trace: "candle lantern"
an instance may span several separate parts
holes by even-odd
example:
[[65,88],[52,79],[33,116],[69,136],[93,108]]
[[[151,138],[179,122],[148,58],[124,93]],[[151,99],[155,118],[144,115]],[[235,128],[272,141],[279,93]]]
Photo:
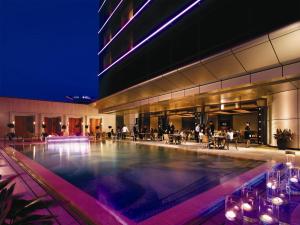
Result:
[[260,224],[269,225],[273,225],[278,224],[278,212],[275,206],[266,199],[264,198],[260,198],[260,203],[258,216],[260,223]]
[[241,209],[243,213],[243,221],[250,224],[257,224],[258,221],[257,216],[258,211],[259,207],[259,197],[258,192],[257,190],[250,187],[244,187],[241,192]]
[[289,167],[293,167],[293,166],[295,162],[295,152],[293,151],[287,151],[285,152],[286,156],[286,166]]
[[243,213],[241,208],[241,204],[240,197],[238,196],[232,195],[228,195],[230,196],[226,196],[225,203],[225,217],[227,222],[226,224],[234,225],[241,224],[242,222],[243,217]]
[[298,167],[293,167],[295,168],[290,168],[288,171],[287,180],[288,178],[288,186],[291,195],[295,195],[299,196],[300,194],[300,168]]
[[270,171],[267,173],[266,186],[266,190],[267,198],[270,202],[272,198],[273,197],[277,195],[279,190],[281,186],[281,175],[279,170],[272,170],[274,171]]

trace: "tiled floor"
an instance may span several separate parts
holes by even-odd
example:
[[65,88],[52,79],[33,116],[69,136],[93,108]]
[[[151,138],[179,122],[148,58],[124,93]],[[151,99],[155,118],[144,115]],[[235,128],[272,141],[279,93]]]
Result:
[[[14,194],[21,194],[24,198],[29,199],[37,198],[42,196],[46,200],[53,200],[53,198],[35,181],[17,164],[0,149],[0,173],[4,179],[13,175],[19,175],[14,181],[16,185]],[[53,206],[47,209],[38,211],[39,214],[46,215],[55,215],[55,224],[60,225],[78,225],[83,223],[76,219],[68,212],[64,209],[60,203],[56,202],[55,206]]]

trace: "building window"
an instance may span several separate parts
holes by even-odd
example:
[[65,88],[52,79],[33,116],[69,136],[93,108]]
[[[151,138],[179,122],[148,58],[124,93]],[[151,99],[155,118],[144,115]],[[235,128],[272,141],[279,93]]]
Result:
[[112,61],[111,52],[110,51],[106,53],[103,58],[103,68],[107,68],[110,64],[111,66]]

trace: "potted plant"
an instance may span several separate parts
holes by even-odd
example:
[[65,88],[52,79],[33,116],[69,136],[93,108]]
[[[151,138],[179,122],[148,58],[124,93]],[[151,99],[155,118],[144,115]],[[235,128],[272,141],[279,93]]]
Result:
[[50,225],[54,224],[54,216],[50,215],[42,215],[38,212],[55,205],[53,200],[46,200],[42,197],[34,199],[29,199],[24,197],[19,194],[14,194],[15,187],[15,183],[12,183],[17,176],[12,176],[0,181],[0,194],[1,198],[0,205],[1,210],[0,213],[0,224],[6,225],[11,224],[9,225],[26,224],[46,224]]
[[14,130],[15,126],[14,123],[8,123],[7,126],[10,130],[8,134],[7,133],[7,137],[8,137],[10,141],[15,137],[15,133]]
[[42,141],[45,141],[45,139],[48,135],[45,130],[47,126],[45,126],[47,125],[43,123],[42,126],[42,132],[41,137],[42,135]]
[[15,125],[13,123],[9,123],[8,122],[7,127],[11,129],[15,128]]
[[276,132],[276,134],[274,134],[274,137],[277,141],[277,145],[278,149],[283,150],[285,150],[287,147],[289,143],[292,139],[292,133],[290,129],[277,129]]

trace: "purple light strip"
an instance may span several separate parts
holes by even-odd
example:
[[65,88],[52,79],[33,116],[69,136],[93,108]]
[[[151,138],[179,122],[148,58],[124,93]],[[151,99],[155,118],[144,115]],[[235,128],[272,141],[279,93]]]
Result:
[[122,4],[123,0],[121,0],[111,14],[105,22],[98,32],[98,34],[102,31],[105,26],[114,14],[120,6]]
[[154,32],[140,42],[130,50],[116,60],[109,66],[97,75],[100,76],[108,70],[113,66],[119,62],[127,56],[137,49],[142,45],[158,34],[173,23],[175,21],[186,13],[203,0],[196,0],[196,1],[182,11],[159,28]]
[[98,14],[100,12],[107,0],[104,0],[98,11]]
[[98,53],[99,56],[110,44],[122,31],[126,28],[135,17],[139,15],[142,10],[151,2],[151,0],[147,0],[147,2],[136,12],[132,18],[128,21],[127,22],[112,38]]

